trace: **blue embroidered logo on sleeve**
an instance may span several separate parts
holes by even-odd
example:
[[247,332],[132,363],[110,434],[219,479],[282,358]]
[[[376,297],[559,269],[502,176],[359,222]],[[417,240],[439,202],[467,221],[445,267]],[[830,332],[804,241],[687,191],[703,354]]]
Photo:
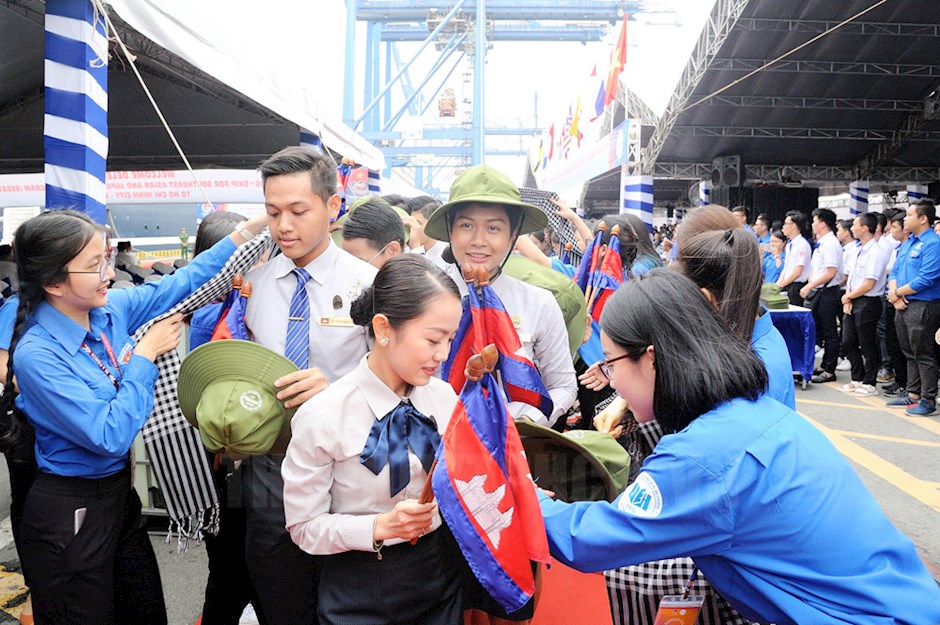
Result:
[[653,478],[647,473],[641,472],[637,478],[620,498],[617,506],[624,512],[636,516],[650,518],[655,518],[661,513],[663,505],[662,495],[658,486]]

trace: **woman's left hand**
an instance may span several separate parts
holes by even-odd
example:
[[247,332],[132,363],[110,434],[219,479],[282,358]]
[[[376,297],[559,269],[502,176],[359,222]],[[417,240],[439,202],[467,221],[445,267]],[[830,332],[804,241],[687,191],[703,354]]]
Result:
[[608,386],[609,382],[605,375],[601,372],[598,364],[594,364],[583,373],[578,378],[582,386],[593,391],[598,391]]
[[329,382],[317,367],[293,372],[278,379],[274,384],[276,388],[281,389],[277,394],[278,399],[284,401],[284,407],[289,409],[297,407],[327,387]]

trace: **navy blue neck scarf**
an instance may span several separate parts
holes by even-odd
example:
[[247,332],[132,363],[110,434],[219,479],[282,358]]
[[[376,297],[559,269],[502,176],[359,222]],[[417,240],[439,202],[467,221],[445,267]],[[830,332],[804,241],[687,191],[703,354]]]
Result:
[[390,467],[390,497],[398,494],[410,482],[410,471],[408,455],[409,446],[420,460],[425,471],[429,470],[441,439],[434,422],[422,414],[410,404],[402,402],[382,419],[374,422],[365,445],[360,455],[360,462],[377,476],[388,463]]

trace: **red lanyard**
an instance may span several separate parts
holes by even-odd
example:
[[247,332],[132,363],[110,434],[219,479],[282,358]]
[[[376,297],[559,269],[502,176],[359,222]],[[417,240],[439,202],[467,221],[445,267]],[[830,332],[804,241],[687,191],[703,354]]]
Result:
[[[98,356],[91,349],[87,344],[83,342],[80,347],[88,354],[112,382],[115,388],[119,389],[119,381],[105,365]],[[114,353],[109,341],[103,332],[100,337],[108,356],[109,360],[117,372],[120,377],[121,374],[120,368]]]

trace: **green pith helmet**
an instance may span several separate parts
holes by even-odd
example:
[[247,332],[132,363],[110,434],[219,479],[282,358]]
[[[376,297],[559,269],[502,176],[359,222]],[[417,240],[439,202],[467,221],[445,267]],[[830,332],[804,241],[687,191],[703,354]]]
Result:
[[451,188],[448,202],[436,209],[427,222],[424,229],[426,236],[439,241],[449,241],[450,233],[450,225],[448,217],[454,208],[470,203],[495,204],[503,206],[511,213],[516,209],[522,212],[520,235],[544,229],[548,223],[548,218],[542,210],[535,206],[522,201],[519,189],[502,173],[495,169],[486,165],[477,165],[466,170],[457,177]]

